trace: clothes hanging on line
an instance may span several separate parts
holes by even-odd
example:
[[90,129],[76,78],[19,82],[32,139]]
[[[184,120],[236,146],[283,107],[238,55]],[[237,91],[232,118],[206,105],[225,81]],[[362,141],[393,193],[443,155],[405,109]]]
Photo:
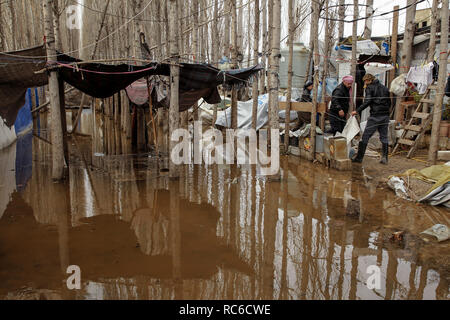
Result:
[[419,66],[411,67],[407,75],[406,80],[407,81],[412,83],[416,83],[419,94],[424,94],[427,88],[433,81],[433,71],[434,65],[432,62],[423,66]]

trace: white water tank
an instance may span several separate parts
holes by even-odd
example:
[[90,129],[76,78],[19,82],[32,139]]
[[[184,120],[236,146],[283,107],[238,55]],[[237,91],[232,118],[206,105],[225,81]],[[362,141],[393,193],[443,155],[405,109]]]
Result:
[[[305,82],[305,78],[307,69],[307,65],[310,51],[306,48],[304,44],[300,42],[301,43],[294,43],[293,52],[293,69],[292,88],[302,88]],[[280,68],[279,70],[280,88],[282,89],[287,89],[288,75],[289,53],[289,48],[285,49],[281,50]]]

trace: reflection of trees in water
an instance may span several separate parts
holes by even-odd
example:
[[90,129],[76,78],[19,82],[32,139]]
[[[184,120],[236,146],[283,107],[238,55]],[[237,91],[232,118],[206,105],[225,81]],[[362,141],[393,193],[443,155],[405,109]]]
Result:
[[[172,299],[182,290],[182,297],[196,299],[333,299],[366,298],[397,299],[435,297],[445,298],[448,287],[447,280],[434,271],[417,254],[422,248],[407,239],[406,248],[389,247],[386,243],[374,241],[383,237],[383,229],[377,229],[382,223],[400,226],[404,219],[400,215],[392,216],[382,209],[383,202],[396,202],[393,196],[368,195],[363,186],[307,164],[300,164],[290,162],[283,165],[284,180],[280,183],[267,182],[252,170],[213,166],[209,167],[185,166],[177,186],[180,201],[179,218],[180,228],[193,228],[198,225],[208,224],[207,237],[199,238],[204,242],[213,240],[213,247],[222,252],[215,256],[211,250],[203,255],[212,255],[214,267],[204,272],[202,277],[184,278],[177,282],[173,278],[157,279],[146,275],[103,279],[99,278],[84,287],[83,296],[97,294],[109,299],[137,298]],[[114,214],[130,224],[131,231],[138,240],[141,253],[150,256],[164,255],[170,257],[173,252],[171,233],[173,221],[170,214],[171,198],[168,193],[169,185],[167,178],[155,178],[161,166],[151,158],[127,156],[109,156],[91,160],[95,167],[91,172],[92,182],[88,179],[85,167],[76,160],[71,168],[70,184],[71,226],[80,226],[80,219],[91,215]],[[32,205],[36,219],[41,223],[55,223],[59,221],[54,215],[55,207],[45,165],[38,170],[33,169],[33,175],[24,197]],[[362,203],[365,210],[362,222],[345,216],[344,192],[349,192]],[[365,269],[370,264],[378,264],[382,271],[382,289],[375,293],[368,290],[364,283],[368,276]],[[252,268],[252,272],[239,271],[242,265],[230,265],[226,262],[233,253]],[[198,216],[186,216],[186,207],[201,203],[210,203],[211,207],[200,205],[191,210]],[[206,222],[209,210],[218,216],[211,222]],[[183,240],[190,237],[185,230],[180,242],[183,251]],[[97,199],[87,200],[92,194],[94,188]],[[181,252],[181,270],[186,261]],[[38,192],[43,187],[50,192]],[[204,243],[198,243],[199,248],[204,248]],[[406,207],[413,213],[414,208]]]

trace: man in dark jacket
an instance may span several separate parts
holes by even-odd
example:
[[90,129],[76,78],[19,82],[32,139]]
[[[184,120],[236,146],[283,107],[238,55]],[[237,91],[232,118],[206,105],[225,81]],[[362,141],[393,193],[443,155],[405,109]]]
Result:
[[362,139],[359,144],[357,157],[352,161],[355,162],[361,163],[363,160],[367,145],[371,136],[378,130],[380,136],[380,140],[382,144],[382,157],[380,163],[384,164],[388,164],[388,153],[389,149],[388,140],[388,128],[390,120],[390,113],[391,101],[389,97],[390,96],[388,88],[383,85],[371,74],[366,74],[363,78],[366,90],[364,102],[356,111],[352,112],[352,116],[360,113],[365,109],[370,106],[370,113]]
[[345,127],[346,123],[346,119],[349,107],[350,101],[350,90],[354,80],[352,76],[347,76],[343,78],[342,83],[335,88],[332,93],[332,98],[331,103],[330,110],[328,114],[331,127],[330,133],[334,135],[338,132],[342,132]]

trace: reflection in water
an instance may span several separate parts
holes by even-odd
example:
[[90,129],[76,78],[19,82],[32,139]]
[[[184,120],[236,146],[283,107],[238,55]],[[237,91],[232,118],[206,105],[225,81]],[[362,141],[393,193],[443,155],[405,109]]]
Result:
[[[445,223],[449,213],[440,209],[420,206],[400,200],[394,195],[365,182],[359,172],[353,172],[353,176],[323,169],[293,157],[282,159],[282,182],[269,182],[256,174],[256,169],[221,166],[184,166],[180,181],[170,181],[160,169],[166,167],[167,161],[144,155],[131,155],[124,146],[128,143],[119,129],[117,136],[95,131],[93,144],[85,137],[72,138],[69,178],[65,184],[51,183],[50,146],[44,140],[33,138],[33,175],[24,189],[14,192],[0,213],[0,298],[123,299],[448,299],[449,261],[449,244],[424,243],[416,234],[437,222]],[[72,264],[80,265],[82,272],[82,289],[76,292],[65,289],[66,267]],[[365,284],[369,275],[366,271],[371,264],[381,268],[381,289],[369,290]],[[8,164],[16,156],[0,151],[2,182],[0,200],[6,192],[3,182],[8,176]],[[389,242],[389,235],[397,229],[407,230],[402,244]],[[103,125],[110,131],[114,126],[106,120]]]

